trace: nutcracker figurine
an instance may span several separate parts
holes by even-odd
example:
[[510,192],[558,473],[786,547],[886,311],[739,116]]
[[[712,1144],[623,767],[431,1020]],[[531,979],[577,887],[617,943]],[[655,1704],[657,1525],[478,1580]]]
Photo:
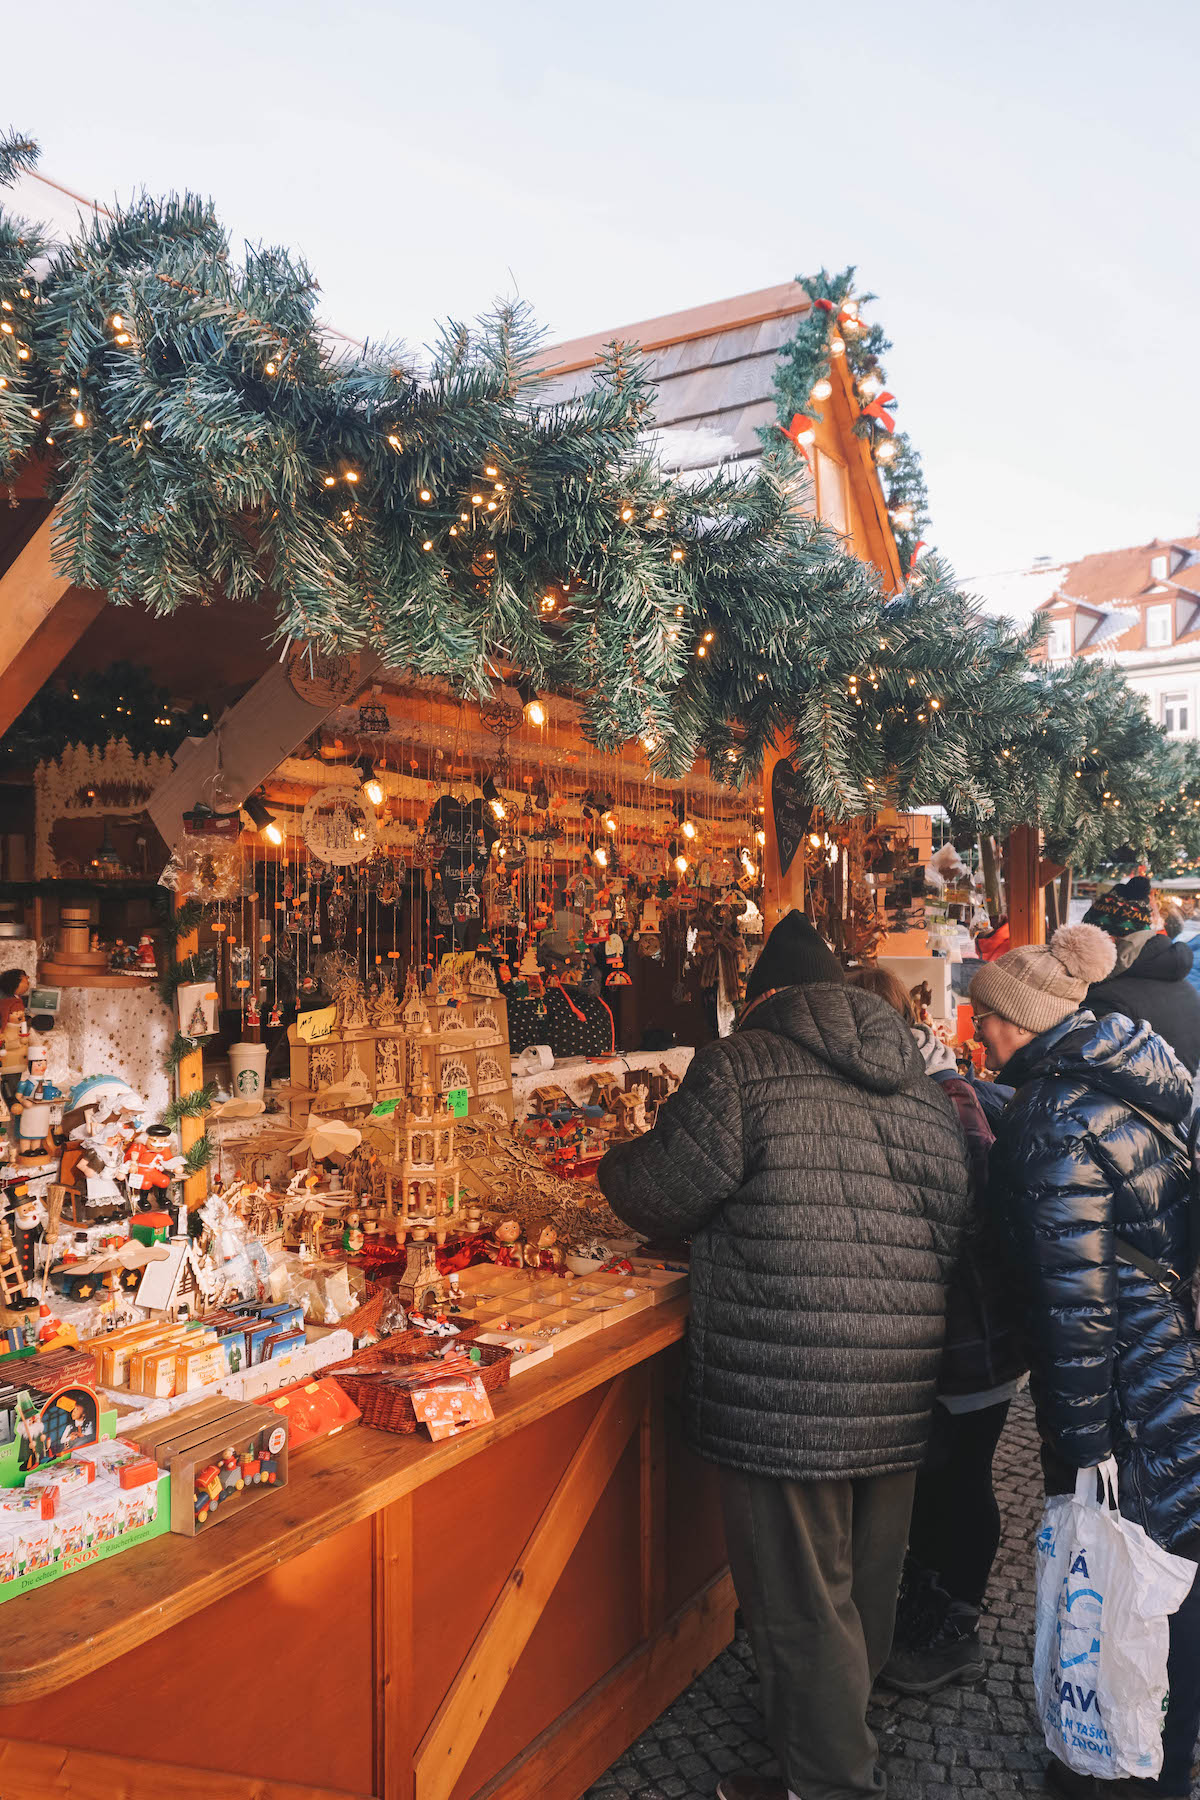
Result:
[[185,1165],[183,1156],[170,1154],[173,1134],[168,1126],[156,1125],[138,1131],[130,1145],[124,1171],[127,1189],[134,1197],[140,1199],[167,1188],[182,1175]]

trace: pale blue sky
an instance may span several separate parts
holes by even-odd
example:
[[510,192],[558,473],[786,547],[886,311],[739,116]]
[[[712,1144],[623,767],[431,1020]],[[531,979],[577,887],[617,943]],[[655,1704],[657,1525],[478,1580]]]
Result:
[[965,576],[1196,529],[1200,511],[1200,435],[1194,358],[1200,278],[1196,96],[1200,88],[1200,7],[1188,0],[1135,9],[1123,1],[848,0],[841,7],[763,0],[554,5],[535,0],[457,8],[302,0],[123,0],[117,9],[59,0],[53,8],[21,7],[5,22],[0,118],[41,138],[44,174],[100,198],[185,187],[211,194],[234,234],[302,249],[323,284],[325,316],[351,334],[427,341],[437,318],[469,316],[515,285],[558,339],[618,325],[854,261],[896,346],[888,364],[901,418],[924,454],[934,513],[933,538]]

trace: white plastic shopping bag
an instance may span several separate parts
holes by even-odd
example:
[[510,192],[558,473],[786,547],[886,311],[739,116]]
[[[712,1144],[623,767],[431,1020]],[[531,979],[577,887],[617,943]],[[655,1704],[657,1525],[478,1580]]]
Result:
[[[1117,1509],[1117,1466],[1111,1458],[1097,1469],[1080,1469],[1074,1495],[1049,1499],[1037,1541],[1037,1603],[1034,1675],[1038,1708],[1049,1750],[1073,1770],[1108,1780],[1127,1775],[1151,1778],[1159,1774],[1168,1690],[1169,1619],[1190,1592],[1198,1565],[1156,1546],[1141,1527],[1121,1517]],[[1104,1499],[1096,1499],[1097,1475],[1102,1479]]]

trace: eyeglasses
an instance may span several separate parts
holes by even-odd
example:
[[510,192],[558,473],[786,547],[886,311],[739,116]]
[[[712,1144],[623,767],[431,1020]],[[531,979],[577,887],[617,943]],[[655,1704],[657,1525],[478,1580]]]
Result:
[[991,1010],[975,1008],[973,1011],[973,1016],[975,1024],[979,1023],[983,1020],[993,1017],[1000,1016],[995,1011]]

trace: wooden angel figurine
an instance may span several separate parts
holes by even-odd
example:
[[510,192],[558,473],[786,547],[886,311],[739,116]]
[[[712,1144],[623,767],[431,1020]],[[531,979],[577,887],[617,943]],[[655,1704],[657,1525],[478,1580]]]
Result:
[[494,1226],[485,1246],[486,1258],[499,1266],[517,1268],[524,1266],[524,1260],[521,1223],[515,1214],[506,1214],[501,1217]]

